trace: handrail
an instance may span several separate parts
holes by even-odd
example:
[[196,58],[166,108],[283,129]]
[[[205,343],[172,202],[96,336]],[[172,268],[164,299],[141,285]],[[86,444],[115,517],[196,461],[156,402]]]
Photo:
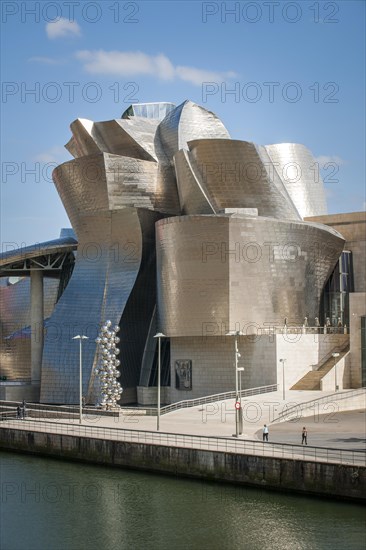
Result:
[[[160,411],[162,415],[182,408],[188,408],[218,401],[235,398],[237,394],[234,390],[229,392],[226,392],[189,400],[185,400],[181,401],[162,407]],[[271,385],[263,386],[255,388],[245,389],[238,393],[239,397],[244,397],[277,391],[278,386],[276,383]]]
[[261,335],[270,335],[293,334],[344,334],[349,335],[350,333],[349,327],[343,326],[340,327],[336,326],[315,326],[293,325],[283,326],[276,325],[269,327],[258,327],[258,333]]
[[5,420],[9,418],[16,418],[17,416],[17,412],[12,410],[11,410],[4,412],[0,412],[0,421],[3,421],[5,418]]
[[[183,408],[188,408],[214,402],[229,399],[233,399],[237,396],[235,391],[231,391],[188,400],[185,400],[161,407],[160,412],[161,415]],[[35,403],[27,403],[27,408],[31,410],[42,410],[60,412],[66,412],[72,414],[78,414],[79,410],[76,405],[64,405],[62,406],[46,405]],[[243,398],[255,395],[277,391],[279,385],[274,384],[255,388],[245,389],[237,394]],[[123,412],[130,410],[132,414],[143,413],[153,416],[157,414],[156,407],[146,407],[133,408],[121,407]],[[0,406],[16,406],[18,402],[0,402]],[[83,411],[87,414],[88,412],[93,413],[94,409],[89,409],[83,406]],[[118,411],[109,411],[109,415],[118,415]],[[94,411],[99,413],[100,409]]]
[[[188,408],[228,399],[235,399],[236,395],[235,391],[226,392],[188,400],[183,400],[160,408],[160,414],[162,415],[184,408]],[[244,397],[277,391],[278,387],[277,383],[271,385],[263,386],[255,388],[245,389],[238,392],[238,396]],[[157,415],[157,407],[140,407],[136,408],[132,407],[122,407],[123,414],[129,411],[134,414],[141,414],[145,413],[146,415],[155,416]]]
[[149,445],[158,445],[182,448],[197,448],[203,450],[287,459],[342,464],[350,464],[366,468],[366,453],[362,451],[322,447],[295,445],[284,443],[269,443],[256,440],[245,440],[229,437],[218,437],[162,432],[154,432],[146,430],[134,430],[81,425],[76,424],[26,420],[1,422],[0,430],[6,428],[49,433],[64,434],[71,437],[98,438],[135,443],[143,443]]
[[0,385],[27,385],[31,383],[31,378],[14,378],[8,379],[6,375],[4,380],[4,377],[0,377]]
[[361,395],[366,392],[366,387],[357,389],[342,391],[333,393],[330,395],[325,396],[305,402],[294,405],[286,410],[281,412],[276,418],[272,420],[272,423],[283,420],[287,417],[291,417],[292,412],[298,412],[312,407],[312,404],[320,404],[337,401],[358,395]]
[[317,364],[316,363],[317,369],[315,370],[320,370],[330,358],[331,358],[333,353],[337,352],[341,354],[345,351],[345,355],[349,349],[350,345],[349,341],[347,341],[342,345],[336,346],[329,351],[324,357],[319,360]]

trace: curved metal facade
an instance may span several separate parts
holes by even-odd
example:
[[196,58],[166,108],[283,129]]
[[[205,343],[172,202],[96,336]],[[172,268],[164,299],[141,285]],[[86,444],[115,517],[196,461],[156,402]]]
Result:
[[[187,162],[194,178],[199,184],[201,190],[214,208],[216,213],[222,211],[226,208],[257,208],[259,215],[279,218],[299,220],[301,219],[282,182],[275,171],[271,170],[269,163],[264,162],[256,145],[252,143],[233,140],[214,139],[206,140],[201,139],[188,142],[189,151],[186,155]],[[182,166],[182,156],[185,152],[180,150],[176,163],[180,196],[183,197],[183,206],[187,213],[201,213],[196,211],[190,212],[189,206],[193,199],[191,191],[193,187],[190,177],[180,176],[179,170]]]
[[131,117],[132,116],[138,117],[142,117],[155,120],[163,120],[167,114],[174,110],[175,106],[172,102],[151,102],[149,103],[145,103],[133,104],[125,110],[121,117],[122,119]]
[[282,180],[293,202],[302,218],[313,216],[319,216],[327,213],[325,194],[322,179],[319,172],[319,166],[310,152],[303,144],[283,143],[265,146],[270,158]]
[[283,221],[262,217],[234,215],[215,216],[187,216],[162,220],[157,223],[158,305],[161,331],[169,337],[223,335],[239,326],[246,333],[256,333],[258,327],[267,328],[272,324],[282,325],[285,318],[297,325],[302,325],[305,315],[311,323],[318,316],[321,292],[343,249],[344,241],[340,234],[319,225],[293,221]]
[[187,149],[187,143],[192,140],[197,139],[230,139],[229,133],[219,118],[213,113],[190,101],[186,101],[168,114],[159,125],[158,134],[166,155],[171,160],[180,149]]
[[[29,278],[23,277],[18,282],[4,286],[0,286],[0,312],[1,326],[0,353],[0,376],[6,376],[7,380],[15,380],[30,381],[31,377],[31,352],[30,331],[31,315],[30,282]],[[44,319],[47,319],[51,314],[54,308],[57,298],[59,283],[58,279],[45,277],[43,281],[44,295]],[[37,328],[41,331],[41,326]]]
[[[338,233],[319,224],[302,222],[302,217],[324,213],[325,204],[322,183],[311,178],[313,158],[304,146],[289,144],[263,146],[231,139],[224,125],[215,114],[188,100],[177,107],[169,103],[131,105],[119,119],[101,122],[78,119],[71,124],[72,136],[66,147],[75,159],[54,169],[53,179],[76,234],[78,244],[74,269],[61,283],[55,278],[52,293],[45,284],[47,297],[47,330],[53,336],[44,340],[41,379],[41,402],[74,403],[79,400],[79,347],[72,337],[79,333],[89,336],[83,347],[83,393],[90,402],[97,399],[93,369],[97,360],[95,340],[102,322],[108,319],[121,327],[121,379],[124,401],[136,402],[136,388],[140,382],[152,380],[156,340],[152,338],[155,328],[173,339],[222,334],[239,326],[249,332],[269,323],[282,322],[285,317],[295,323],[318,316],[321,291],[343,247],[343,239]],[[28,323],[29,298],[20,314],[16,298],[29,290],[29,281],[23,281],[13,290],[0,287],[1,296],[9,297],[6,311],[23,318],[23,325]],[[20,346],[4,359],[7,372],[17,373],[15,363],[26,348]],[[16,255],[0,256],[0,275],[15,265]],[[300,166],[300,179],[288,178],[288,163]],[[27,259],[37,261],[32,248]],[[67,244],[74,250],[77,242],[68,240]]]
[[[155,222],[159,217],[157,213],[141,209],[125,208],[118,211],[106,211],[83,216],[82,221],[78,226],[78,252],[72,277],[62,296],[56,306],[50,320],[54,327],[58,328],[58,339],[45,343],[42,370],[41,400],[45,402],[73,403],[78,401],[78,365],[79,349],[71,337],[81,333],[91,338],[83,345],[83,362],[84,366],[83,391],[91,399],[94,394],[93,367],[96,360],[96,345],[94,341],[101,325],[107,317],[114,324],[119,324],[124,315],[126,305],[132,294],[139,274],[146,269],[146,254],[153,262],[155,254],[154,248],[148,238],[153,236]],[[123,366],[122,386],[129,388],[137,385],[138,372],[133,376],[129,354],[133,359],[135,352],[132,341],[128,346],[121,346],[121,362]],[[153,313],[144,304],[140,306],[147,318]],[[149,288],[150,292],[154,292],[153,279]]]

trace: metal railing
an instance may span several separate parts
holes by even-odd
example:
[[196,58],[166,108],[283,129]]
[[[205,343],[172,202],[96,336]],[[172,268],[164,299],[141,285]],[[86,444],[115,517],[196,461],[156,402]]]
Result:
[[[169,405],[161,407],[161,415],[184,408],[188,408],[228,399],[235,399],[236,394],[235,391],[231,391],[189,400],[185,400]],[[39,403],[27,403],[27,407],[30,411],[34,411],[38,410],[43,412],[52,411],[59,413],[79,414],[79,405],[47,405]],[[277,391],[279,385],[274,384],[255,388],[241,390],[239,394],[242,398]],[[123,407],[119,410],[123,414],[140,415],[157,416],[157,407],[141,407],[137,408],[131,407]],[[100,409],[87,406],[83,408],[83,414],[99,414],[107,416],[119,416],[118,411],[104,411]],[[0,401],[0,407],[15,407],[20,403],[16,401]]]
[[320,405],[328,403],[333,403],[347,398],[354,397],[361,395],[366,395],[366,388],[359,388],[361,389],[349,390],[340,392],[336,392],[329,395],[294,405],[283,411],[276,418],[272,420],[272,423],[282,421],[280,420],[285,420],[289,421],[293,417],[298,417],[298,413],[304,410],[314,408],[315,411],[315,405]]
[[7,376],[3,376],[1,377],[0,378],[0,385],[13,386],[24,385],[28,385],[32,382],[30,378],[23,378],[19,377],[9,378]]
[[[78,404],[68,405],[52,405],[40,403],[34,403],[26,401],[27,414],[35,418],[37,418],[68,417],[78,417],[80,409]],[[119,417],[119,410],[106,410],[85,404],[82,409],[84,415],[98,415],[102,417]],[[0,411],[6,412],[7,411],[16,410],[17,405],[21,405],[22,401],[8,401],[0,400]]]
[[10,419],[10,418],[12,419],[17,417],[17,413],[16,410],[11,410],[4,412],[0,412],[0,422],[4,420]]
[[[181,401],[165,406],[161,408],[161,414],[165,414],[179,409],[192,407],[229,399],[235,399],[236,395],[236,391],[231,391],[229,392],[221,393],[194,399]],[[278,386],[279,385],[275,384],[254,388],[242,390],[241,392],[238,392],[239,397],[247,397],[267,393],[273,392],[277,391]]]
[[337,363],[340,359],[342,359],[345,354],[349,351],[350,345],[349,340],[342,345],[336,346],[329,351],[325,356],[321,358],[315,366],[316,366],[316,370],[320,370],[332,357],[333,352],[337,352],[343,356],[337,359]]
[[258,327],[258,335],[265,335],[298,334],[350,334],[349,327],[345,326],[315,326],[293,325],[281,326],[276,325],[268,327]]
[[283,443],[269,443],[256,440],[244,440],[231,438],[156,432],[141,430],[134,430],[60,423],[40,421],[26,419],[14,421],[8,420],[0,424],[0,430],[6,428],[65,435],[75,437],[102,439],[113,441],[120,441],[150,445],[160,445],[169,447],[188,448],[211,451],[276,458],[343,464],[366,467],[366,453],[363,451],[295,445]]

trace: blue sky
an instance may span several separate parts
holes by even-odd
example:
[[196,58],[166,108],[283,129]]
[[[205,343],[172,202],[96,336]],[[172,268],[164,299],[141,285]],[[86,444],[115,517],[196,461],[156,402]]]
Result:
[[63,146],[70,138],[69,124],[78,117],[98,121],[118,118],[131,102],[168,101],[178,104],[188,98],[215,112],[223,121],[233,138],[264,144],[287,142],[304,143],[319,161],[326,187],[329,213],[359,211],[365,208],[365,5],[364,1],[313,2],[261,2],[122,2],[107,0],[101,2],[75,1],[15,2],[2,0],[2,133],[1,239],[3,251],[11,242],[23,246],[57,237],[61,227],[71,226],[51,179],[52,167],[72,158]]

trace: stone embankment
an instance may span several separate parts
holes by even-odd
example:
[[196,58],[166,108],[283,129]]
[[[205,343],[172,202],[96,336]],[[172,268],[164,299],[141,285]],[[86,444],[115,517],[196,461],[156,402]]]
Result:
[[[33,430],[31,426],[20,429],[5,426],[5,421],[0,430],[0,449],[97,464],[142,470],[165,474],[249,485],[277,490],[288,491],[321,496],[354,500],[366,500],[366,467],[358,464],[336,463],[329,461],[281,457],[282,456],[262,456],[254,453],[248,454],[222,450],[216,450],[188,447],[186,441],[185,446],[117,440],[99,437],[88,437],[77,435],[77,427],[74,435]],[[271,448],[269,443],[264,447],[267,453]]]

